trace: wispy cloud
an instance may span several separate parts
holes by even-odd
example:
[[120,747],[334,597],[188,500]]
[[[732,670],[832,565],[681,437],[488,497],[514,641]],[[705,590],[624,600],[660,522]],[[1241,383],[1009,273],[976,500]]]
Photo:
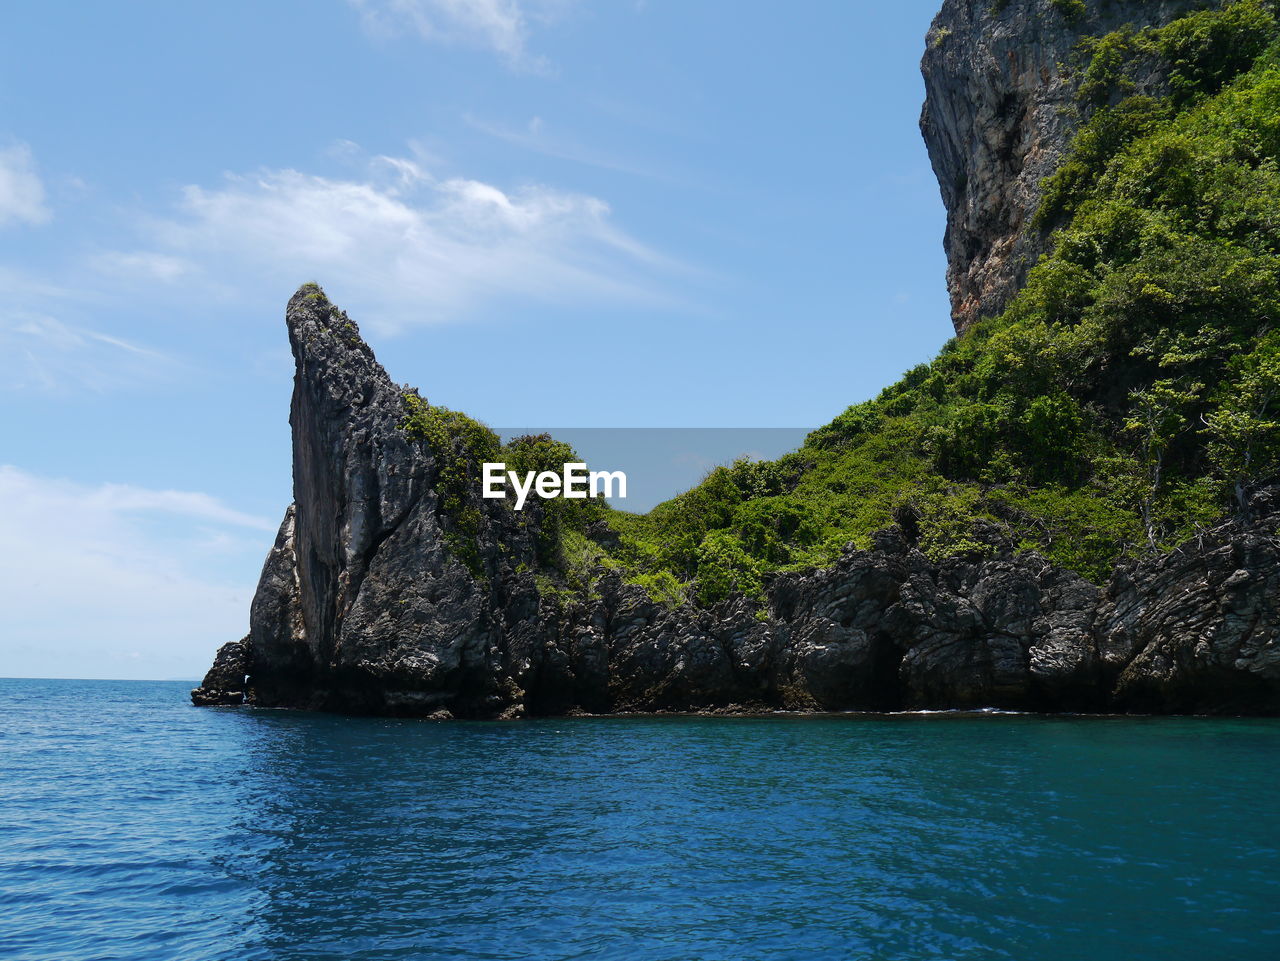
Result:
[[[80,284],[61,284],[41,279],[38,274],[0,263],[0,361],[0,390],[75,391],[100,391],[150,380],[173,364],[167,356],[122,338],[62,319],[69,313],[73,316],[96,296]],[[30,148],[23,143],[0,149],[0,227],[17,223],[42,224],[52,216],[45,202],[45,189]],[[142,264],[128,263],[129,270],[136,272]]]
[[66,323],[47,314],[8,307],[0,317],[0,389],[57,392],[68,390],[101,392],[154,380],[173,368],[175,362],[165,354],[99,331]]
[[278,525],[270,520],[232,509],[206,493],[171,490],[158,490],[128,485],[107,483],[92,489],[76,489],[74,493],[81,504],[90,511],[114,516],[155,513],[224,525],[238,526],[273,533]]
[[158,264],[170,275],[204,276],[214,282],[233,276],[278,287],[314,278],[381,329],[456,319],[479,304],[507,298],[558,303],[592,301],[659,302],[661,285],[654,277],[677,266],[615,226],[608,203],[598,198],[535,184],[509,189],[467,178],[435,179],[416,158],[382,156],[368,159],[358,177],[330,178],[290,169],[228,175],[220,185],[186,187],[174,215],[148,226],[153,250],[119,255],[107,261],[115,271],[132,265],[152,277]]
[[491,137],[532,152],[597,168],[655,180],[670,181],[674,179],[658,171],[590,147],[571,138],[553,133],[541,117],[535,115],[522,127],[514,127],[485,121],[468,114],[463,116],[463,121],[473,128]]
[[119,251],[108,251],[92,258],[92,267],[105,274],[119,274],[148,278],[163,282],[176,281],[188,272],[190,265],[180,258],[154,252],[140,251],[127,252]]
[[365,29],[376,35],[393,35],[409,30],[427,41],[460,44],[492,50],[515,68],[545,68],[545,60],[530,55],[527,46],[532,23],[555,19],[573,0],[348,0],[360,13]]
[[44,185],[38,173],[30,148],[23,143],[0,150],[0,227],[15,222],[24,222],[30,224],[42,224],[50,218],[50,212],[46,206]]
[[266,548],[272,523],[230,508],[204,493],[144,489],[127,485],[89,485],[33,474],[15,467],[0,465],[0,603],[5,611],[6,629],[0,639],[0,670],[7,674],[47,676],[199,677],[217,645],[244,634],[252,584],[209,574],[212,569],[245,567],[236,554],[255,554]]

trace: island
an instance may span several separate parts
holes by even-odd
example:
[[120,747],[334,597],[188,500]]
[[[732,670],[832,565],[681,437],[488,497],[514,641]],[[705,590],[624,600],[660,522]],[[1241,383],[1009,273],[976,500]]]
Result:
[[875,399],[848,408],[783,459],[721,466],[699,486],[638,517],[594,499],[512,501],[482,497],[482,465],[501,462],[517,472],[558,471],[579,457],[547,434],[501,441],[484,425],[390,379],[353,321],[312,283],[290,298],[285,318],[296,367],[291,410],[294,492],[251,603],[249,635],[222,647],[192,702],[447,718],[652,712],[885,711],[989,708],[1043,712],[1280,714],[1280,55],[1280,31],[1272,3],[1084,0],[946,0],[925,40],[923,132],[949,218],[945,239],[955,338]]

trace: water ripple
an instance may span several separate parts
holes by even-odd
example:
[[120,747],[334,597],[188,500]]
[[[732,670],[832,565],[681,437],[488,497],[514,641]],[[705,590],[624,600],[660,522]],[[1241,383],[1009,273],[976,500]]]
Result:
[[639,961],[926,958],[1025,961],[1280,957],[1280,723],[1264,721],[1102,719],[940,714],[881,718],[599,719],[453,724],[188,708],[181,684],[0,681],[0,955],[14,961],[148,959],[621,959]]

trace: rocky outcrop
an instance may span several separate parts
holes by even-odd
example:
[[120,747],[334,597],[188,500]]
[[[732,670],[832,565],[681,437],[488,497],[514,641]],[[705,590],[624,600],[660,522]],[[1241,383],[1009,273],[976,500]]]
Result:
[[253,660],[252,698],[255,703],[418,713],[446,704],[468,714],[509,706],[503,671],[496,666],[504,613],[537,603],[531,582],[514,582],[515,566],[533,567],[533,549],[527,530],[498,502],[480,500],[477,486],[468,505],[479,519],[477,531],[468,531],[483,566],[475,572],[447,546],[454,523],[441,503],[439,467],[453,452],[432,450],[403,430],[409,389],[393,384],[348,316],[329,303],[319,288],[309,284],[290,300],[286,321],[297,370],[290,416],[293,438],[295,505],[289,508],[265,564],[251,610],[248,644]]
[[[1263,491],[1251,503],[1249,519],[1226,524],[1166,555],[1126,565],[1101,587],[993,539],[984,555],[932,563],[913,543],[910,523],[877,533],[872,551],[848,550],[831,568],[773,576],[760,603],[738,596],[709,609],[665,604],[602,568],[572,595],[539,587],[538,502],[517,516],[504,501],[481,499],[479,483],[457,484],[458,447],[450,436],[414,437],[404,425],[419,396],[391,381],[350,319],[310,284],[291,298],[285,317],[297,369],[291,410],[295,497],[265,562],[244,640],[225,645],[193,699],[196,704],[247,704],[440,717],[511,717],[534,714],[723,710],[873,710],[993,708],[1045,711],[1280,713],[1280,491]],[[1042,178],[1054,169],[1077,122],[1070,53],[1079,39],[1120,25],[1164,23],[1195,1],[946,0],[930,32],[924,66],[928,98],[922,125],[948,210],[949,274],[957,331],[1004,305],[1045,243],[1028,229]],[[612,535],[595,524],[587,533],[600,541]],[[1137,86],[1161,83],[1154,72]]]
[[576,596],[541,592],[535,577],[537,511],[520,523],[506,502],[480,500],[478,483],[467,487],[462,504],[443,504],[441,468],[453,454],[411,436],[404,430],[408,389],[393,385],[348,317],[311,286],[291,299],[286,316],[297,368],[292,409],[296,504],[288,510],[262,572],[246,640],[226,645],[193,701],[428,716],[505,717],[535,714],[717,710],[881,710],[997,707],[1019,710],[1280,713],[1280,493],[1255,496],[1250,523],[1228,523],[1169,554],[1125,567],[1102,589],[1028,552],[930,562],[899,527],[878,533],[873,551],[848,550],[832,568],[774,576],[760,606],[740,596],[711,609],[663,604],[604,569]]
[[248,666],[249,638],[226,643],[216,653],[214,663],[206,674],[200,686],[191,692],[192,703],[198,706],[237,705],[244,703]]
[[[1023,285],[1028,270],[1045,250],[1046,237],[1029,225],[1041,199],[1040,182],[1055,170],[1086,109],[1075,101],[1081,75],[1075,50],[1082,38],[1101,35],[1124,25],[1157,26],[1205,3],[1192,0],[1084,0],[1080,3],[1043,0],[946,0],[927,35],[922,67],[927,93],[920,125],[948,214],[945,238],[953,321],[958,334],[982,317],[997,314]],[[1135,78],[1138,91],[1157,88],[1162,80],[1153,63],[1150,76]]]

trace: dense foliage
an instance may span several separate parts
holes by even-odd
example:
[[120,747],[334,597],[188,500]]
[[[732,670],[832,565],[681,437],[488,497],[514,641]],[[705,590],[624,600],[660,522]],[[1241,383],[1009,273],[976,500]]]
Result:
[[406,416],[401,426],[408,434],[429,447],[434,452],[438,471],[435,486],[445,524],[445,530],[451,549],[477,574],[481,569],[478,542],[482,514],[476,499],[475,479],[480,477],[482,463],[498,460],[502,445],[497,435],[485,425],[447,407],[430,404],[415,392],[404,394]]
[[[1081,53],[1080,109],[1087,118],[1059,172],[1047,182],[1037,226],[1052,233],[1051,251],[1031,270],[1024,290],[1002,315],[983,321],[873,400],[850,408],[808,438],[803,448],[772,463],[740,462],[713,470],[699,486],[642,516],[609,513],[620,540],[603,558],[666,599],[711,603],[736,591],[758,596],[769,571],[830,563],[848,543],[869,547],[871,533],[897,521],[932,558],[990,552],[1000,543],[1041,551],[1057,563],[1101,581],[1121,558],[1169,547],[1247,505],[1248,491],[1280,471],[1280,36],[1273,2],[1240,0],[1184,17],[1159,30],[1123,30],[1087,43]],[[1133,79],[1154,69],[1166,78],[1160,98],[1138,93]]]
[[[1100,581],[1120,558],[1171,546],[1245,505],[1248,490],[1280,470],[1280,49],[1274,4],[1243,0],[1218,9],[1196,12],[1158,30],[1123,30],[1087,43],[1082,51],[1081,110],[1089,115],[1060,171],[1047,182],[1038,225],[1054,232],[1051,252],[1034,267],[1020,296],[1003,314],[980,324],[874,400],[851,408],[810,436],[804,448],[773,463],[740,463],[717,469],[698,487],[641,518],[618,518],[624,537],[619,559],[633,571],[668,571],[705,603],[734,590],[754,591],[769,570],[829,563],[850,542],[868,547],[871,531],[904,521],[932,557],[988,552],[1000,541],[1038,550],[1065,566]],[[1138,95],[1133,79],[1154,66],[1168,78],[1161,98]]]
[[[581,462],[577,453],[568,445],[545,434],[517,436],[505,445],[490,428],[458,411],[429,403],[414,392],[404,394],[405,418],[400,427],[434,453],[437,472],[434,482],[449,548],[477,574],[483,573],[479,545],[483,516],[478,484],[484,462],[502,463],[522,476],[529,472],[560,471],[565,463]],[[512,523],[529,526],[539,568],[561,582],[579,577],[583,569],[605,560],[602,552],[588,541],[583,534],[587,525],[608,515],[608,504],[598,499],[533,499],[528,504],[525,512],[513,513]]]

